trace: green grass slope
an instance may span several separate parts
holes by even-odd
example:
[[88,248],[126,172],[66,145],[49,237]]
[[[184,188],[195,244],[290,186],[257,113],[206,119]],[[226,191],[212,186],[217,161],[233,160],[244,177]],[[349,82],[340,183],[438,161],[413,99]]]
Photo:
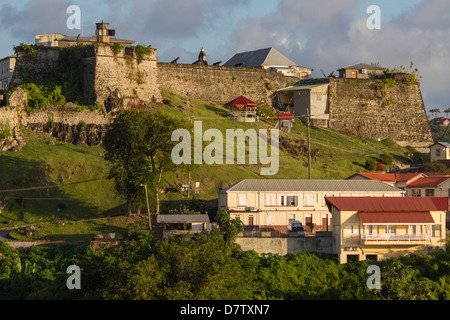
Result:
[[[123,215],[124,200],[114,196],[112,181],[108,180],[108,164],[103,158],[103,149],[99,147],[78,146],[56,141],[52,138],[25,130],[27,145],[19,152],[0,152],[0,227],[22,224],[41,224],[55,221],[58,206],[63,208],[59,213],[58,219],[75,220]],[[191,204],[196,201],[201,203],[204,210],[215,208],[218,190],[243,179],[252,178],[270,178],[308,179],[307,156],[307,128],[297,120],[291,134],[280,133],[280,164],[278,174],[271,176],[263,176],[259,173],[262,165],[236,164],[210,165],[200,164],[189,174],[180,170],[164,176],[166,188],[162,197],[163,210],[170,208],[177,208],[182,204]],[[329,129],[311,128],[312,172],[312,179],[343,179],[359,171],[366,171],[364,167],[365,160],[369,157],[377,158],[380,153],[390,152],[398,164],[408,164],[409,160],[404,154],[415,151],[410,148],[402,148],[388,139],[380,142],[373,140],[350,137]],[[276,125],[274,120],[261,121],[252,124],[233,121],[227,117],[227,110],[221,104],[191,99],[163,90],[164,105],[153,105],[154,109],[160,108],[177,116],[202,122],[203,131],[214,127],[225,133],[226,129],[265,129]],[[187,184],[189,176],[192,188],[190,196],[181,191],[181,184]],[[200,182],[199,194],[195,194],[193,190],[195,182]],[[99,231],[98,224],[91,233]],[[77,232],[90,233],[84,230]]]

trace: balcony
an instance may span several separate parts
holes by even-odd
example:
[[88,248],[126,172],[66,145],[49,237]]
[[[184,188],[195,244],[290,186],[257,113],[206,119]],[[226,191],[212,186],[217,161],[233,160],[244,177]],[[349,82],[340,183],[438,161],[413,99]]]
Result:
[[377,245],[389,243],[395,245],[395,244],[400,245],[423,244],[423,242],[430,241],[432,236],[425,234],[383,234],[373,235],[363,234],[360,239],[361,243],[367,245]]

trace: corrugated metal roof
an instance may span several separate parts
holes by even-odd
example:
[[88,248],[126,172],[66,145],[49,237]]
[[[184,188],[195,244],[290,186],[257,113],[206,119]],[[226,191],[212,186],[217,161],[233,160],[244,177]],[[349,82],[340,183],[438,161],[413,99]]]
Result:
[[348,178],[346,179],[349,179],[357,175],[359,175],[367,178],[373,180],[378,180],[386,182],[403,182],[408,181],[416,177],[422,176],[425,174],[419,173],[368,173],[360,172],[355,174]]
[[236,54],[222,66],[234,67],[235,65],[243,63],[243,67],[250,67],[273,66],[285,66],[289,67],[292,66],[296,66],[296,64],[287,58],[277,50],[273,48],[264,48],[266,49],[261,49],[239,53]]
[[338,71],[344,69],[372,69],[383,70],[386,68],[380,67],[379,67],[363,63],[359,63],[357,64],[356,64],[338,69]]
[[410,188],[417,187],[436,187],[438,186],[449,179],[450,179],[450,175],[437,175],[435,176],[429,176],[418,179],[408,184],[406,187],[412,187]]
[[233,192],[238,191],[291,191],[293,192],[298,191],[333,192],[337,191],[348,192],[373,192],[377,191],[384,192],[402,192],[402,190],[377,180],[302,180],[280,179],[245,179],[221,191]]
[[428,211],[420,211],[416,212],[359,212],[359,215],[363,224],[433,224],[435,223],[430,212]]
[[328,207],[333,206],[342,211],[353,211],[376,212],[410,212],[433,211],[447,211],[449,206],[449,197],[325,197]]
[[450,143],[444,142],[437,142],[431,145],[430,146],[430,147],[435,145],[438,144],[443,145],[445,147],[450,147]]
[[278,92],[291,91],[307,90],[322,86],[327,86],[330,84],[328,83],[319,83],[319,84],[301,85],[297,86],[293,86],[277,90]]
[[157,223],[206,223],[210,222],[209,217],[207,214],[194,215],[164,215],[160,214],[158,215],[157,216]]

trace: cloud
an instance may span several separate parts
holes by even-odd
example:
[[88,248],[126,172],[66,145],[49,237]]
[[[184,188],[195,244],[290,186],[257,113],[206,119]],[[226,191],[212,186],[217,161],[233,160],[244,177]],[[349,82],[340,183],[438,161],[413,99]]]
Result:
[[315,1],[281,0],[277,11],[262,17],[241,22],[235,30],[229,47],[250,50],[272,46],[280,50],[289,58],[300,65],[315,68],[315,76],[322,76],[321,69],[327,74],[334,72],[341,67],[361,62],[380,62],[382,66],[391,68],[403,65],[408,67],[412,60],[419,69],[419,73],[423,76],[422,91],[427,108],[445,103],[449,68],[445,67],[450,59],[450,2],[443,0],[428,0],[387,22],[382,23],[382,30],[369,30],[365,24],[369,16],[364,10],[358,14],[358,2],[354,0],[335,1],[331,0]]
[[0,8],[0,25],[4,31],[9,30],[14,37],[21,38],[27,38],[34,37],[34,34],[45,33],[53,33],[57,30],[67,30],[66,23],[68,16],[66,12],[67,8],[70,4],[64,1],[57,2],[50,0],[35,0],[27,2],[21,11],[7,3]]

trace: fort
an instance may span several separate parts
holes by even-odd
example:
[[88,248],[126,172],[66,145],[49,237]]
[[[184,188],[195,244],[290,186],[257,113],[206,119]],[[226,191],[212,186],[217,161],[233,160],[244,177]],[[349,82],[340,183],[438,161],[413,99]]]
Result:
[[[26,46],[16,48],[16,63],[10,86],[11,90],[6,99],[7,109],[0,108],[0,126],[10,123],[11,136],[3,142],[2,150],[20,147],[19,125],[49,132],[63,141],[96,145],[101,144],[102,131],[110,122],[114,115],[133,106],[162,102],[161,87],[189,98],[225,103],[243,94],[259,104],[267,104],[277,109],[282,107],[280,93],[284,88],[319,83],[327,86],[320,94],[324,97],[320,113],[313,116],[312,124],[352,133],[363,138],[383,139],[389,138],[404,146],[408,145],[424,151],[433,143],[420,88],[420,83],[398,80],[386,87],[384,80],[368,79],[329,78],[301,80],[297,77],[287,76],[281,73],[259,68],[231,67],[157,62],[157,49],[149,47],[142,48],[104,43],[89,43],[64,47],[35,46],[31,55]],[[44,83],[49,77],[54,79],[57,70],[63,70],[68,60],[73,67],[70,81],[78,85],[82,101],[87,105],[97,103],[104,107],[99,110],[79,112],[74,104],[62,107],[54,106],[36,110],[27,110],[27,94],[19,87],[25,83],[35,81]],[[312,101],[309,110],[314,110]]]

